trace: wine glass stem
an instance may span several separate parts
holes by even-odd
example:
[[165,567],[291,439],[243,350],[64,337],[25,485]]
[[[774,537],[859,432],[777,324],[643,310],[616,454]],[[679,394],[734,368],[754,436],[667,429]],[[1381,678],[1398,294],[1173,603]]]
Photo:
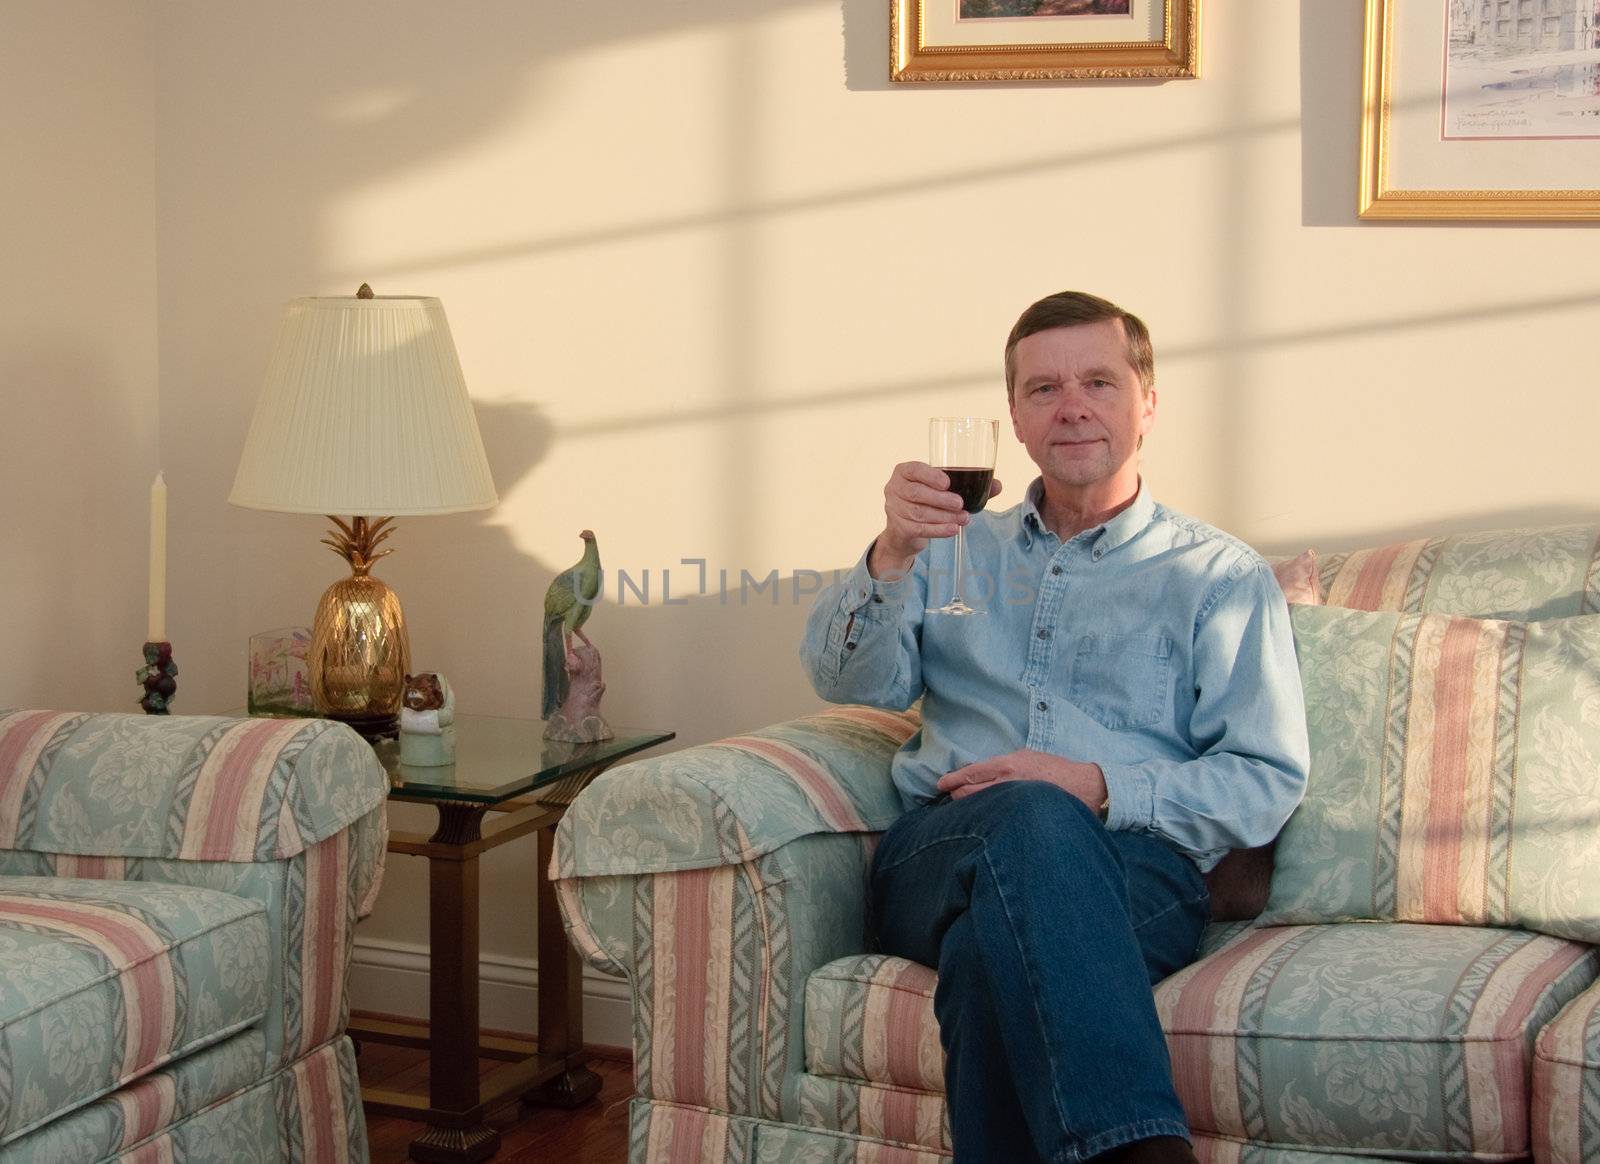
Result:
[[952,605],[959,605],[963,604],[961,593],[964,570],[964,527],[958,527],[955,550],[955,570],[953,582],[953,592]]

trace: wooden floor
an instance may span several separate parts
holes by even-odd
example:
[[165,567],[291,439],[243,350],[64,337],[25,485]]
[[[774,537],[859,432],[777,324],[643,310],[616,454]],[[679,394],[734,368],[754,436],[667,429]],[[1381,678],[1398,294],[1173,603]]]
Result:
[[[627,1157],[627,1101],[633,1092],[632,1063],[624,1058],[591,1058],[590,1066],[603,1080],[599,1097],[572,1112],[513,1104],[492,1116],[489,1122],[502,1133],[501,1147],[492,1164],[625,1164]],[[426,1094],[426,1052],[370,1043],[362,1045],[357,1067],[363,1084]],[[408,1145],[426,1129],[422,1124],[394,1117],[367,1115],[372,1164],[408,1164]],[[486,1058],[479,1063],[484,1077],[503,1064]]]

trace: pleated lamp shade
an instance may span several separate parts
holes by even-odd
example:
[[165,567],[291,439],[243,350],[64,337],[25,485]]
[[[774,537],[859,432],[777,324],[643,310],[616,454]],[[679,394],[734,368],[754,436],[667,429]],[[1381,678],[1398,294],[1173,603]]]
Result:
[[295,513],[399,516],[458,512],[491,507],[498,501],[441,300],[428,297],[319,297],[294,299],[286,305],[279,336],[244,446],[229,502],[243,507]]

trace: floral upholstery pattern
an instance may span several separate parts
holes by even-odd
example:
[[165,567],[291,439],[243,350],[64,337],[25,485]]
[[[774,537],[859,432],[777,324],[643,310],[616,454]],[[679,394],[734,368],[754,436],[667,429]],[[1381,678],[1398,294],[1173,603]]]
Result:
[[140,887],[80,880],[0,877],[0,1144],[143,1074],[161,1063],[218,1040],[260,1018],[266,1008],[268,947],[262,907],[224,894],[170,886]]
[[258,1082],[265,1060],[265,1041],[259,1030],[249,1029],[159,1068],[117,1091],[76,1109],[0,1149],[0,1164],[12,1159],[78,1161],[100,1160],[121,1155],[174,1123]]
[[1312,762],[1306,798],[1280,835],[1264,924],[1373,919],[1477,925],[1517,925],[1582,941],[1600,942],[1600,885],[1591,874],[1600,860],[1594,805],[1600,800],[1600,618],[1589,616],[1534,623],[1299,607],[1292,614],[1305,693]]
[[381,807],[360,818],[352,826],[285,860],[235,863],[127,858],[87,858],[70,855],[0,850],[0,874],[94,878],[194,886],[256,901],[264,905],[269,945],[273,953],[268,969],[269,1004],[260,1025],[267,1036],[270,1061],[285,1063],[328,1041],[347,1024],[348,1012],[342,968],[348,965],[354,937],[356,901],[373,894],[378,872],[370,856],[370,838],[382,839],[388,835]]
[[658,873],[738,864],[762,856],[799,837],[817,833],[879,833],[904,811],[895,788],[883,779],[891,756],[919,726],[915,712],[893,713],[862,707],[843,707],[746,735],[631,763],[598,776],[571,807],[560,824],[550,874],[552,879],[636,873]]
[[677,1103],[705,1106],[718,1111],[773,1118],[794,1119],[803,1060],[800,1001],[812,970],[866,944],[861,890],[871,853],[859,837],[805,837],[762,859],[735,867],[631,879],[632,930],[629,948],[616,952],[626,965],[633,990],[635,1078],[641,1094]]
[[0,848],[70,854],[222,861],[274,860],[289,857],[340,830],[383,803],[389,783],[371,750],[352,730],[325,720],[266,720],[20,711],[0,714]]
[[[568,812],[551,865],[569,934],[590,965],[629,979],[635,1003],[636,1096],[631,1107],[630,1164],[931,1164],[950,1159],[943,1105],[934,1086],[931,971],[869,955],[864,886],[875,837],[900,811],[888,770],[893,751],[918,728],[915,716],[841,708],[730,741],[612,769]],[[1345,1164],[1393,1157],[1576,1162],[1600,1158],[1600,985],[1585,993],[1600,966],[1592,949],[1552,933],[1396,922],[1258,928],[1249,920],[1263,904],[1275,853],[1267,848],[1239,855],[1222,922],[1206,928],[1198,962],[1159,988],[1200,1158],[1208,1164]],[[1310,600],[1310,569],[1329,607],[1527,621],[1600,613],[1600,525],[1431,538],[1372,550],[1275,561],[1280,586]],[[1547,878],[1545,901],[1517,899],[1515,918],[1572,918],[1594,877],[1589,871],[1565,884]],[[1568,703],[1534,745],[1563,746],[1577,706],[1569,690],[1591,691],[1589,669],[1568,672]],[[1538,839],[1520,832],[1509,884]],[[1560,682],[1526,670],[1524,684]]]
[[1217,1137],[1195,1134],[1193,1138],[1193,1146],[1200,1164],[1370,1164],[1372,1156],[1358,1156],[1290,1149],[1249,1143]]
[[1449,614],[1482,618],[1537,620],[1600,612],[1600,525],[1574,525],[1558,527],[1508,530],[1421,539],[1347,553],[1323,554],[1320,561],[1321,587],[1325,604],[1361,610]]
[[365,1164],[368,1148],[353,1049],[348,1038],[341,1038],[257,1084],[170,1126],[159,1135],[113,1158],[119,1164],[182,1164],[186,1161],[215,1160],[238,1164]]
[[806,984],[806,1064],[811,1073],[942,1093],[944,1086],[944,1056],[932,1010],[936,975],[933,970],[902,958],[883,955],[863,955],[837,960],[816,970]]
[[722,1114],[704,1109],[636,1098],[630,1106],[630,1164],[703,1164],[713,1161],[735,1164],[949,1164],[951,1153],[796,1125]]
[[1536,1044],[1533,1068],[1532,1151],[1536,1164],[1585,1164],[1600,1158],[1600,984],[1578,996],[1542,1031]]
[[[365,1136],[349,1043],[340,1037],[348,1017],[345,987],[355,920],[375,900],[387,835],[384,805],[389,781],[369,747],[347,727],[326,722],[0,711],[0,965],[10,944],[42,943],[39,912],[71,930],[54,936],[50,953],[23,952],[36,963],[97,952],[109,968],[127,960],[126,989],[113,996],[111,975],[93,1000],[110,1017],[94,1020],[106,1065],[80,1055],[76,1073],[115,1071],[108,1081],[81,1085],[70,1103],[39,1116],[36,1077],[51,1055],[21,1045],[28,1021],[6,1025],[0,1047],[0,1096],[8,1113],[0,1159],[96,1159],[365,1160]],[[188,935],[167,902],[234,911],[241,918]],[[42,886],[41,905],[10,901],[18,882]],[[174,935],[171,959],[154,957],[155,934]],[[16,981],[0,971],[0,1010]]]
[[902,1143],[946,1153],[953,1151],[944,1093],[909,1089],[846,1079],[807,1074],[800,1077],[800,1125],[862,1136],[870,1139]]
[[1528,1084],[1535,1036],[1557,1011],[1591,983],[1600,967],[1600,953],[1585,945],[1523,931],[1396,923],[1258,928],[1159,984],[1156,1002],[1172,1055],[1175,1081],[1192,1129],[1206,1134],[1289,1147],[1497,1160],[1526,1156],[1530,1149]]

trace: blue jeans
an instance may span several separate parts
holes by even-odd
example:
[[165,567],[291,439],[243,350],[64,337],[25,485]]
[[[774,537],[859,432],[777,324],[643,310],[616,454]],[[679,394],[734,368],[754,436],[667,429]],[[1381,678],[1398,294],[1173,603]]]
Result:
[[876,853],[871,874],[871,909],[882,950],[938,969],[935,1008],[946,1057],[946,1087],[956,1160],[961,1164],[1080,1161],[1144,1137],[1189,1134],[1172,1082],[1170,1060],[1153,1002],[1152,985],[1192,961],[1209,914],[1207,887],[1193,862],[1161,839],[1108,829],[1080,801],[1050,784],[1020,780],[998,785],[960,800],[941,799],[908,812],[887,831]]

